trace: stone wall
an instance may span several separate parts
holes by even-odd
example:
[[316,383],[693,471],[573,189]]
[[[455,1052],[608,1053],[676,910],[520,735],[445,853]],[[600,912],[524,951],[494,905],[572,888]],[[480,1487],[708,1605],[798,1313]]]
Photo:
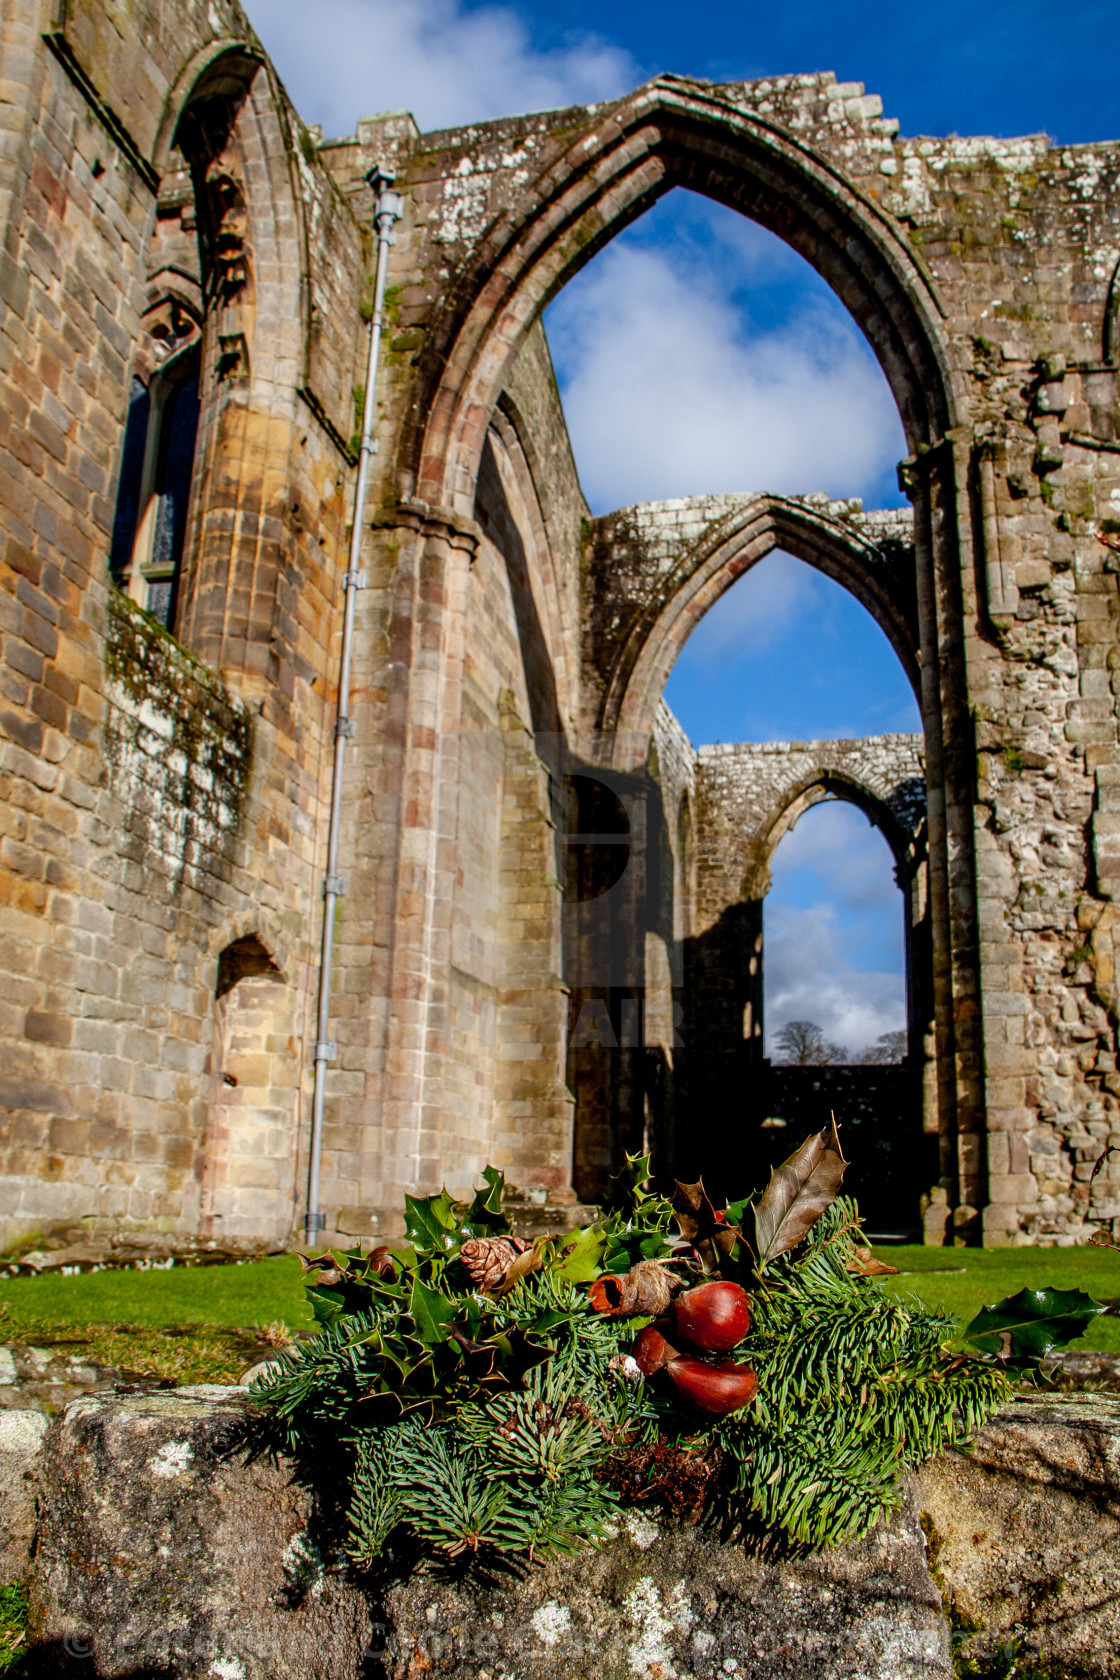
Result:
[[[55,8],[36,3],[3,21],[8,137],[0,163],[2,491],[0,501],[4,812],[0,872],[5,1103],[2,1226],[5,1235],[59,1225],[135,1226],[174,1241],[205,1224],[208,1135],[222,1129],[236,1072],[214,1064],[219,959],[228,948],[254,938],[282,978],[259,1033],[254,1106],[276,1110],[288,1164],[263,1219],[270,1242],[291,1232],[305,1051],[304,1028],[329,697],[328,668],[344,522],[342,428],[348,433],[360,321],[333,288],[358,285],[364,260],[361,230],[305,139],[236,5],[144,6],[122,32],[101,5],[82,1],[55,27]],[[192,96],[213,93],[216,77],[234,115],[222,168],[243,194],[238,281],[198,328],[204,397],[176,646],[115,596],[107,572],[131,374],[149,369],[171,330],[159,299],[169,253],[197,252],[193,187],[171,137]],[[234,1204],[235,1236],[259,1240],[263,1217]],[[300,301],[312,247],[316,280]]]
[[[735,1673],[749,1680],[814,1680],[822,1673],[951,1677],[954,1645],[982,1668],[1020,1659],[1068,1663],[1083,1680],[1112,1680],[1120,1618],[1120,1486],[1116,1457],[1120,1399],[1101,1395],[1017,1400],[978,1431],[966,1451],[941,1453],[908,1479],[900,1509],[859,1543],[794,1556],[682,1522],[650,1502],[623,1509],[613,1538],[572,1558],[555,1558],[497,1578],[491,1570],[390,1564],[384,1573],[349,1570],[340,1554],[337,1516],[290,1463],[245,1450],[249,1403],[244,1390],[205,1386],[167,1392],[87,1395],[70,1404],[45,1435],[41,1414],[9,1410],[0,1419],[0,1532],[12,1576],[30,1577],[29,1646],[36,1673],[83,1671],[98,1677],[167,1672],[279,1680],[355,1680],[375,1666],[397,1675],[439,1672],[454,1680],[499,1673],[555,1680],[591,1673],[604,1680],[686,1673],[704,1680]],[[36,1553],[27,1561],[33,1496],[37,1499]]]
[[[880,623],[921,697],[927,806],[921,882],[928,1051],[921,1107],[937,1128],[939,1192],[962,1240],[1079,1242],[1120,1213],[1115,1162],[1089,1186],[1093,1163],[1120,1133],[1116,1034],[1117,570],[1100,537],[1120,529],[1115,282],[1120,258],[1120,146],[902,136],[863,88],[822,73],[716,86],[666,75],[620,101],[422,135],[406,114],[364,119],[354,136],[325,142],[293,112],[243,14],[230,0],[148,0],[125,19],[90,0],[57,15],[41,0],[0,22],[7,88],[0,164],[0,593],[3,831],[0,835],[0,1033],[9,1087],[3,1143],[8,1233],[48,1221],[123,1221],[180,1236],[223,1219],[257,1242],[299,1217],[341,590],[369,286],[368,167],[395,163],[405,208],[394,251],[354,669],[355,738],[349,751],[324,1176],[328,1229],[385,1230],[404,1192],[467,1183],[492,1155],[547,1209],[570,1204],[575,1160],[604,1171],[622,1148],[673,1131],[685,1097],[675,1039],[689,984],[683,941],[704,936],[698,783],[658,717],[667,672],[697,620],[750,564],[780,546],[846,585]],[[618,230],[675,185],[706,193],[777,231],[832,284],[878,353],[903,418],[913,519],[815,495],[695,498],[588,518],[538,318],[549,297]],[[131,386],[172,351],[198,356],[201,412],[173,636],[253,722],[252,769],[221,840],[198,825],[233,807],[166,762],[182,793],[120,797],[119,706],[106,673],[112,533]],[[562,907],[565,776],[616,775],[633,857],[593,935]],[[564,1041],[598,986],[619,1047],[610,1075],[585,1080]],[[220,1008],[222,975],[243,961],[240,1002]],[[138,550],[125,586],[141,600],[149,582]]]

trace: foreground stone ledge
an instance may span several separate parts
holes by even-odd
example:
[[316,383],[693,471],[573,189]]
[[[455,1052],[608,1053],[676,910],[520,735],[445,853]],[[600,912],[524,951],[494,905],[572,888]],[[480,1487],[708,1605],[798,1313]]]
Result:
[[36,1500],[45,1437],[48,1427],[48,1418],[40,1410],[0,1410],[0,1582],[24,1582],[30,1571],[30,1553],[36,1521]]
[[1019,1400],[987,1425],[964,1452],[945,1453],[920,1469],[918,1487],[933,1569],[942,1587],[964,1654],[981,1663],[1012,1652],[1060,1664],[1060,1673],[1109,1680],[1120,1673],[1120,1397],[1098,1394]]
[[244,1389],[204,1386],[123,1396],[91,1396],[74,1401],[50,1429],[43,1463],[36,1554],[32,1573],[31,1638],[39,1643],[35,1672],[104,1677],[174,1675],[186,1680],[351,1680],[363,1673],[372,1627],[364,1594],[325,1569],[311,1533],[312,1498],[286,1465],[249,1460],[239,1446],[250,1409]]
[[50,1427],[41,1468],[38,1533],[32,1572],[32,1673],[110,1680],[168,1675],[190,1680],[420,1680],[717,1680],[950,1680],[950,1613],[970,1655],[985,1661],[1019,1646],[1080,1680],[1115,1680],[1120,1637],[1120,1398],[1101,1396],[1018,1401],[980,1432],[967,1452],[943,1454],[913,1479],[898,1517],[856,1545],[796,1559],[769,1560],[643,1510],[629,1510],[606,1546],[517,1574],[426,1568],[377,1590],[369,1579],[325,1565],[317,1542],[312,1496],[287,1465],[251,1459],[244,1449],[245,1423],[254,1414],[243,1389],[204,1386],[158,1392],[93,1395],[74,1401]]
[[929,1573],[916,1505],[911,1496],[890,1527],[881,1527],[860,1543],[794,1561],[768,1562],[689,1527],[660,1523],[644,1512],[628,1512],[614,1541],[574,1559],[555,1560],[517,1580],[449,1585],[422,1573],[388,1591],[385,1609],[393,1679],[431,1673],[457,1680],[514,1676],[526,1680],[709,1680],[728,1675],[749,1680],[947,1680],[953,1673],[940,1595]]

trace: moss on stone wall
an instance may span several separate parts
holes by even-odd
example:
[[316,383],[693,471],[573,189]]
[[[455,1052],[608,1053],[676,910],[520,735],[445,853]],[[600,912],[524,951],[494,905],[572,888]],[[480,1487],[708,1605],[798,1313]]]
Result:
[[207,870],[206,856],[224,854],[240,825],[252,770],[253,732],[250,711],[214,673],[193,658],[158,622],[117,589],[110,592],[104,659],[111,700],[103,734],[111,781],[124,806],[122,818],[126,831],[143,839],[147,863],[159,857],[174,864],[178,880],[187,868]]

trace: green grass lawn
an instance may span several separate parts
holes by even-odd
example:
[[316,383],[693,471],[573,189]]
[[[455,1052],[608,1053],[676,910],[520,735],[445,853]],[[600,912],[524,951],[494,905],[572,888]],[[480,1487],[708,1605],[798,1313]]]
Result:
[[293,1330],[310,1326],[312,1319],[301,1282],[301,1268],[296,1255],[284,1255],[244,1264],[143,1271],[125,1270],[95,1272],[69,1277],[50,1275],[0,1280],[0,1300],[17,1320],[21,1315],[78,1322],[124,1322],[152,1326],[192,1323],[242,1327],[282,1320]]
[[27,1343],[140,1376],[186,1382],[233,1381],[277,1343],[277,1328],[285,1325],[290,1332],[309,1327],[313,1321],[303,1293],[300,1264],[295,1256],[279,1256],[248,1264],[152,1271],[108,1271],[71,1277],[51,1276],[0,1280],[0,1341]]
[[[898,1296],[917,1295],[931,1308],[954,1315],[964,1324],[982,1307],[1027,1287],[1037,1288],[1049,1285],[1065,1290],[1082,1289],[1099,1302],[1120,1298],[1120,1252],[1092,1247],[1036,1249],[956,1249],[890,1245],[877,1248],[878,1257],[899,1268],[901,1276],[885,1279],[885,1287]],[[1071,1346],[1120,1353],[1120,1317],[1097,1317],[1086,1336]]]

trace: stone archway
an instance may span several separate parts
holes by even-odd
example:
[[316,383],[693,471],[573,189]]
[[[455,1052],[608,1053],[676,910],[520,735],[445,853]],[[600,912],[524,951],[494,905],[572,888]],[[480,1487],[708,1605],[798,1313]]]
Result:
[[[393,863],[395,891],[423,913],[396,919],[386,998],[409,997],[408,1016],[387,1006],[388,1061],[393,1067],[420,1066],[420,1078],[388,1076],[382,1088],[387,1196],[418,1181],[420,1107],[434,1105],[441,1063],[424,1052],[436,999],[430,954],[438,938],[436,905],[453,884],[442,874],[437,836],[457,802],[456,746],[466,651],[463,583],[478,538],[472,520],[481,452],[506,382],[544,305],[592,255],[671,187],[683,186],[715,198],[779,233],[830,282],[871,341],[896,398],[914,457],[906,476],[916,515],[907,591],[876,593],[872,567],[826,530],[800,545],[874,600],[873,608],[921,691],[930,783],[931,896],[941,963],[937,1003],[944,1175],[954,1201],[983,1205],[983,1068],[978,1009],[979,979],[964,626],[972,544],[966,483],[971,458],[950,441],[968,410],[967,382],[958,374],[936,286],[915,249],[863,185],[877,140],[853,151],[850,172],[733,95],[675,78],[662,78],[614,106],[594,109],[586,124],[531,143],[514,160],[463,156],[442,199],[447,242],[461,241],[462,263],[427,323],[408,382],[395,460],[394,568],[386,638],[421,650],[396,707],[398,738],[386,751],[387,781],[413,790],[410,830]],[[637,627],[627,657],[633,670],[612,673],[611,705],[626,693],[650,727],[671,652],[674,612]],[[698,580],[678,598],[677,630],[733,580],[716,561],[710,592]],[[595,741],[585,699],[577,756],[617,765],[627,743]],[[775,545],[785,517],[780,498],[770,498],[756,535],[760,553]],[[604,680],[584,659],[584,695]],[[735,546],[743,567],[751,561],[747,538]],[[974,1137],[958,1159],[958,1133]],[[620,703],[612,729],[629,720]]]
[[[733,1163],[746,1184],[763,1180],[770,1166],[833,1112],[846,1131],[853,1163],[850,1186],[877,1228],[918,1229],[920,1196],[930,1191],[938,1176],[936,1088],[928,1077],[933,994],[926,843],[926,800],[921,736],[892,735],[858,740],[746,744],[699,749],[695,777],[700,885],[693,932],[684,949],[684,1016],[686,1112],[694,1117],[679,1166],[684,1171],[702,1170],[708,1159]],[[894,859],[905,938],[908,1054],[898,1065],[789,1068],[770,1064],[764,1044],[765,904],[776,849],[808,809],[834,799],[854,804],[881,833]],[[700,1136],[694,1118],[701,1113],[710,1136]]]
[[614,105],[597,108],[589,125],[565,134],[563,152],[554,152],[478,239],[422,355],[414,423],[403,437],[398,463],[402,491],[435,506],[469,513],[483,436],[508,370],[532,322],[552,296],[607,242],[673,186],[682,186],[712,197],[778,233],[822,274],[858,322],[876,351],[895,396],[911,448],[935,442],[964,417],[965,386],[953,373],[942,304],[927,268],[870,196],[821,152],[719,91],[683,78],[664,75]]
[[637,770],[646,762],[659,704],[674,662],[699,621],[734,583],[769,553],[779,548],[808,563],[849,590],[885,633],[921,703],[921,647],[913,518],[905,510],[864,513],[858,502],[836,503],[823,496],[793,498],[760,493],[737,496],[687,498],[624,509],[595,521],[589,551],[587,594],[591,704],[585,716],[588,753],[621,770]]

